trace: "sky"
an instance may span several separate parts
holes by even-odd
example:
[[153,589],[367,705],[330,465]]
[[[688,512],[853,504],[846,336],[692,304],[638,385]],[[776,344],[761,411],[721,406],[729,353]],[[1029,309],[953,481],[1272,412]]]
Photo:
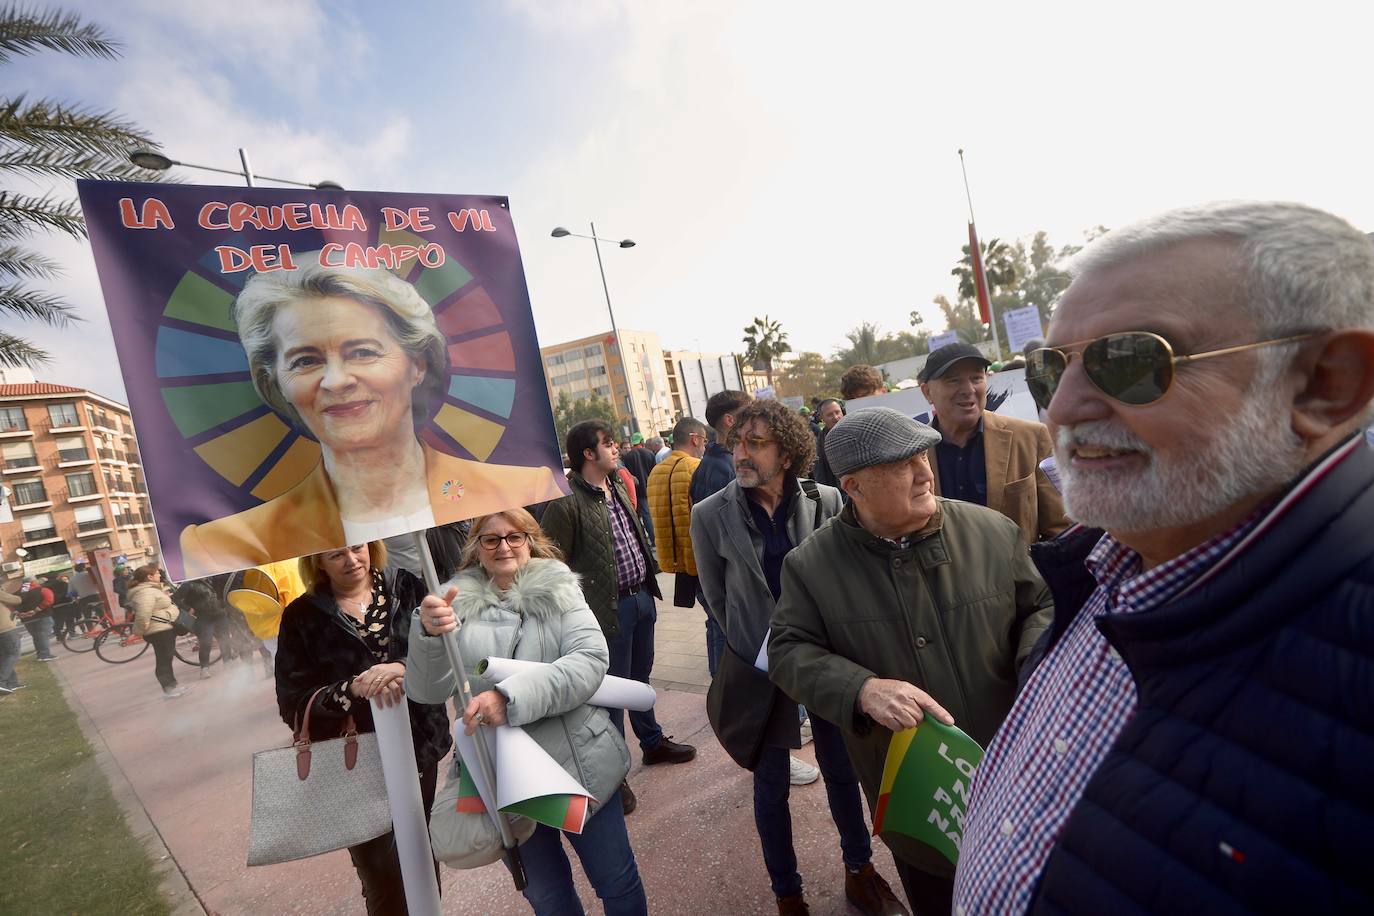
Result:
[[[1366,45],[1374,10],[1348,3],[1001,3],[959,4],[600,0],[412,0],[403,4],[306,0],[236,0],[232,3],[104,0],[64,4],[115,35],[124,53],[113,63],[40,53],[0,67],[4,88],[116,111],[142,127],[176,160],[234,169],[244,146],[257,173],[305,181],[332,179],[351,189],[496,194],[509,196],[542,346],[605,331],[610,324],[590,241],[549,237],[554,226],[636,241],[634,249],[603,248],[606,276],[620,327],[656,331],[668,349],[738,352],[744,326],[761,314],[781,322],[794,351],[834,352],[861,321],[899,332],[919,310],[929,331],[944,326],[932,298],[956,292],[950,271],[966,238],[967,205],[956,150],[964,148],[980,237],[1025,238],[1044,229],[1056,245],[1081,242],[1086,229],[1121,225],[1170,207],[1226,198],[1287,199],[1320,206],[1374,231]],[[60,332],[27,324],[20,329],[56,355],[38,377],[124,398],[89,247],[73,240],[40,237],[35,244],[67,269],[56,289],[86,321]],[[235,179],[178,169],[182,181],[231,184]]]

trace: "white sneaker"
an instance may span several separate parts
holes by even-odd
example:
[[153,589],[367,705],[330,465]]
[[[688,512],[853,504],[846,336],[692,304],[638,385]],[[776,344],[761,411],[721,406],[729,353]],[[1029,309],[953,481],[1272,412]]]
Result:
[[813,739],[812,726],[809,717],[803,719],[800,727],[802,747],[814,740]]
[[796,757],[790,757],[790,784],[796,786],[808,785],[818,780],[820,776],[820,769]]
[[213,676],[209,668],[201,668],[199,674],[200,679],[203,680],[211,678]]
[[179,687],[169,691],[164,691],[163,695],[163,699],[168,700],[182,697],[188,693],[188,689],[184,687]]

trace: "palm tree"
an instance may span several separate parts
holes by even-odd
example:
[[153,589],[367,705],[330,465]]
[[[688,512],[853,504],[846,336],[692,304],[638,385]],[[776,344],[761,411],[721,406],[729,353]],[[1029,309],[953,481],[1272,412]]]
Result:
[[[1025,254],[995,237],[984,243],[979,243],[990,297],[1017,284],[1023,272],[1021,263]],[[959,297],[965,300],[974,300],[976,296],[971,257],[968,244],[961,247],[962,256],[950,273],[959,279]]]
[[756,368],[762,366],[765,370],[769,387],[773,387],[773,362],[775,358],[789,351],[786,332],[782,331],[779,321],[771,321],[766,314],[763,318],[755,317],[752,324],[744,328],[745,360]]
[[[64,183],[75,178],[122,179],[145,177],[148,173],[128,162],[128,150],[153,144],[139,129],[113,114],[49,99],[29,99],[22,93],[0,99],[0,177]],[[63,328],[80,319],[62,298],[33,288],[31,281],[53,281],[62,273],[58,264],[19,243],[36,231],[58,231],[83,239],[86,229],[77,202],[60,192],[30,193],[0,187],[0,314]],[[115,59],[120,46],[99,27],[66,12],[29,9],[13,3],[0,7],[0,64],[9,63],[14,57],[44,50],[94,58]],[[49,354],[21,336],[0,330],[0,367],[38,366],[50,362]]]

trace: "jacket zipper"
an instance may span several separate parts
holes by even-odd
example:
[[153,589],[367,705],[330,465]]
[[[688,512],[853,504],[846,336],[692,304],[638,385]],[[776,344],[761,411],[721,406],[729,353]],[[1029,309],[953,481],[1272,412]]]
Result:
[[[570,750],[570,756],[577,771],[579,784],[585,787],[587,783],[580,760],[567,723],[567,712],[559,716],[560,724]],[[544,629],[540,627],[540,660],[546,659],[548,655]]]
[[[954,664],[950,643],[943,622],[942,610],[929,583],[925,565],[921,562],[920,567],[922,581],[931,599],[931,603],[935,611],[936,628],[940,634],[941,650],[946,656],[955,686],[958,691],[960,702],[964,710],[971,710],[966,695],[962,677],[958,666]],[[938,533],[931,536],[937,537],[942,536]]]

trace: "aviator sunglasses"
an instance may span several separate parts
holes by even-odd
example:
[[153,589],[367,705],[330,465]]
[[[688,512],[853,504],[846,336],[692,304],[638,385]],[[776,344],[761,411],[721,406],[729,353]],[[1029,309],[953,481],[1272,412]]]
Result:
[[1047,410],[1073,355],[1078,353],[1085,374],[1091,383],[1105,395],[1127,405],[1140,406],[1151,404],[1163,398],[1171,387],[1178,364],[1316,337],[1316,332],[1252,343],[1188,355],[1175,355],[1169,341],[1151,332],[1135,331],[1108,335],[1088,341],[1081,341],[1060,347],[1032,350],[1026,357],[1026,382],[1037,407]]

